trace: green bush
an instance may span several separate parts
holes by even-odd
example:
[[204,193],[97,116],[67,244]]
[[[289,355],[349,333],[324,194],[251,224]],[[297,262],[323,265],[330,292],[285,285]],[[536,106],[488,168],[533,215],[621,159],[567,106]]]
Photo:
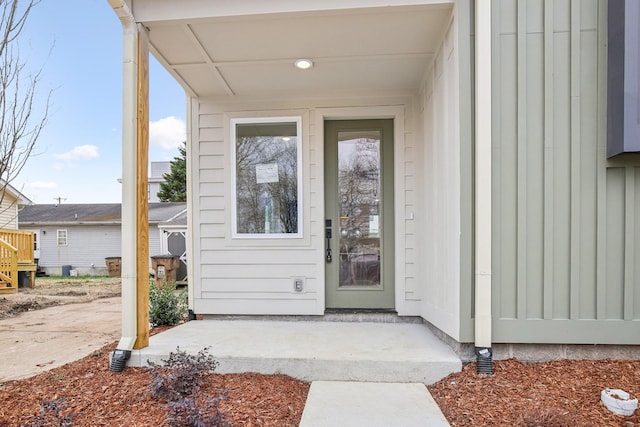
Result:
[[184,319],[187,314],[187,295],[185,290],[177,291],[175,282],[165,283],[158,285],[152,282],[149,289],[149,296],[150,300],[149,309],[149,321],[153,327],[161,325],[175,325]]

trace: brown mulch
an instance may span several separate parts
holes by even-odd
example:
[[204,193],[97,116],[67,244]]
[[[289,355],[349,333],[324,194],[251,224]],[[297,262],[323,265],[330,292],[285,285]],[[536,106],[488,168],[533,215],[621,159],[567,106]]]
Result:
[[512,359],[494,362],[494,375],[477,374],[475,364],[466,365],[461,373],[452,374],[428,388],[437,403],[452,426],[538,426],[542,427],[579,426],[611,426],[640,427],[640,410],[628,417],[613,414],[600,401],[601,391],[606,388],[621,389],[636,397],[640,395],[640,361],[615,361],[609,360],[593,361],[560,360],[543,363],[527,364]]
[[[148,390],[149,378],[149,369],[128,367],[121,373],[110,372],[108,368],[108,354],[117,346],[115,342],[80,360],[24,380],[13,381],[0,385],[0,426],[65,425],[47,418],[48,423],[38,424],[43,401],[62,399],[60,415],[56,420],[71,413],[71,425],[75,427],[94,426],[166,426],[167,402],[152,399]],[[270,426],[275,427],[298,426],[310,384],[282,375],[236,374],[230,375],[214,374],[208,376],[200,393],[213,397],[224,396],[220,403],[220,409],[225,419],[233,426]]]
[[[557,361],[527,365],[513,359],[494,363],[495,374],[490,376],[476,373],[475,363],[465,366],[462,372],[451,375],[428,388],[452,426],[538,426],[542,427],[609,426],[640,427],[640,410],[630,417],[614,415],[600,403],[600,391],[605,388],[620,388],[637,397],[640,393],[640,361]],[[115,348],[115,342],[80,360],[27,379],[0,384],[0,426],[65,425],[61,424],[37,424],[43,401],[62,399],[62,415],[72,414],[71,425],[75,427],[90,426],[167,426],[167,402],[151,399],[148,387],[150,378],[148,369],[127,367],[121,374],[108,371],[108,353]],[[299,425],[310,384],[282,375],[248,374],[209,374],[201,392],[208,397],[225,396],[220,402],[220,411],[231,426],[253,427],[262,426],[285,427]]]

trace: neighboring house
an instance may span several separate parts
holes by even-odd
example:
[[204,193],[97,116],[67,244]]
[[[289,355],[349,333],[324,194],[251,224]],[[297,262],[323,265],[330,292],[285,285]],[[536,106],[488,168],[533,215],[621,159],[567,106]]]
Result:
[[[39,237],[39,269],[50,275],[62,275],[64,266],[68,266],[80,275],[107,275],[107,268],[105,258],[121,256],[121,204],[113,204],[87,204],[31,205],[22,210],[19,215],[19,224],[21,229],[32,229]],[[185,203],[149,203],[149,255],[163,255],[161,248],[162,235],[159,225],[185,211],[186,207]]]
[[150,169],[151,172],[148,181],[148,186],[149,190],[148,201],[151,203],[160,202],[158,197],[158,193],[160,190],[160,185],[165,182],[164,174],[169,174],[171,171],[171,161],[164,161],[162,162],[151,162]]
[[[18,214],[21,209],[33,202],[8,183],[6,184],[4,194],[0,200],[0,229],[18,229]],[[0,186],[3,184],[1,181]]]
[[[171,172],[171,161],[159,161],[157,162],[150,162],[150,175],[147,181],[147,199],[149,203],[155,203],[159,202],[158,193],[160,190],[160,185],[165,182],[164,175]],[[122,183],[122,179],[119,177],[118,182]]]
[[[144,133],[148,103],[145,92],[148,49],[187,91],[190,130],[187,140],[190,307],[196,314],[321,315],[334,309],[393,310],[401,316],[419,316],[458,351],[493,348],[503,358],[530,344],[544,344],[552,355],[588,356],[613,347],[565,347],[569,344],[624,344],[609,355],[639,355],[640,325],[640,142],[638,128],[638,2],[606,1],[425,0],[263,1],[228,2],[151,0],[109,0],[125,28],[124,86],[126,90],[123,150],[144,160],[136,138]],[[135,168],[124,164],[130,194],[136,194]],[[131,323],[125,322],[122,343],[130,342]],[[135,212],[135,198],[123,202]],[[125,220],[135,227],[135,213]]]
[[35,282],[36,261],[38,241],[37,236],[28,232],[18,231],[18,213],[32,202],[10,184],[0,181],[0,188],[4,189],[0,193],[0,240],[4,240],[0,246],[0,293],[11,293],[16,292],[19,286],[33,286]]

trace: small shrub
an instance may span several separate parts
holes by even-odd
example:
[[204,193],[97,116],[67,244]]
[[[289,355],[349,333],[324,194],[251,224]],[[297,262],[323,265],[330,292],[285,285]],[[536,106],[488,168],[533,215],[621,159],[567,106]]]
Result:
[[151,367],[149,388],[151,392],[151,397],[157,399],[166,399],[168,408],[166,421],[172,427],[227,427],[231,425],[225,421],[219,409],[219,403],[224,397],[199,399],[195,396],[209,374],[214,372],[219,363],[208,353],[208,348],[199,351],[196,356],[187,354],[178,347],[161,365],[148,361]]
[[24,427],[71,427],[71,423],[73,416],[72,414],[62,415],[61,413],[64,408],[65,399],[63,398],[52,400],[44,400],[41,404],[40,414],[37,415],[34,422],[30,424],[25,424]]
[[219,402],[223,399],[219,397],[215,399],[206,398],[202,404],[204,407],[199,406],[193,398],[184,398],[168,404],[168,414],[166,420],[170,427],[228,427],[231,425],[225,419],[219,408]]
[[158,399],[165,399],[169,402],[175,402],[185,397],[192,396],[199,390],[208,374],[214,372],[219,363],[208,353],[208,348],[199,351],[196,356],[188,354],[178,348],[176,352],[172,352],[167,360],[163,360],[164,364],[160,365],[149,361],[148,363],[152,368],[150,372],[151,381],[149,386],[151,391],[151,397]]
[[152,326],[166,325],[171,326],[175,325],[184,319],[187,314],[187,295],[185,291],[176,291],[176,286],[175,282],[158,285],[152,282],[149,288],[149,320]]

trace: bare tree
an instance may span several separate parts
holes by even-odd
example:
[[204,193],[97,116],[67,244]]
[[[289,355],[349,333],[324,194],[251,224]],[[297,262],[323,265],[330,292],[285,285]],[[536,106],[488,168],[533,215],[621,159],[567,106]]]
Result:
[[47,95],[43,104],[38,105],[37,88],[41,78],[42,68],[32,73],[20,59],[19,40],[30,12],[41,0],[0,0],[0,205],[3,201],[8,184],[17,177],[31,154],[39,136],[47,121],[50,106],[51,90]]

